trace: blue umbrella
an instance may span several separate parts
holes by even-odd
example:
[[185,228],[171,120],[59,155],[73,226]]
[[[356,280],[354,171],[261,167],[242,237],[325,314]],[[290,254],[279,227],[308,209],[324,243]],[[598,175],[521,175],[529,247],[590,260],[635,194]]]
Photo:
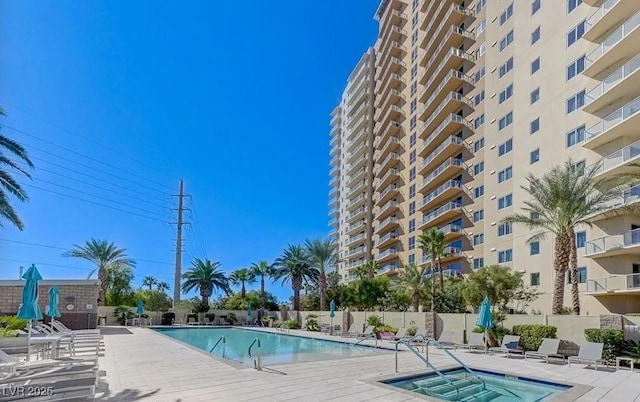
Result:
[[49,297],[48,310],[48,314],[52,319],[58,317],[62,317],[58,307],[59,301],[59,290],[55,287],[51,287],[48,292]]
[[494,327],[494,324],[491,309],[491,303],[488,297],[485,297],[480,307],[478,318],[476,324],[481,327],[485,330],[485,347],[486,349],[487,335],[487,330]]
[[[23,274],[22,278],[26,280],[23,288],[22,303],[19,307],[17,317],[29,320],[30,328],[32,324],[32,320],[37,320],[42,319],[42,313],[38,304],[38,281],[43,279],[34,264]],[[30,337],[31,331],[28,332]]]
[[137,308],[136,313],[139,316],[144,313],[144,304],[142,300],[140,298],[137,303]]

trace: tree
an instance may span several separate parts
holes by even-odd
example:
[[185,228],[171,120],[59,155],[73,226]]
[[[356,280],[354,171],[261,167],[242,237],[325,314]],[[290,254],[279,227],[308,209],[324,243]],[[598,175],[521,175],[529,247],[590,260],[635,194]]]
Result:
[[241,296],[244,300],[246,293],[246,284],[250,284],[255,282],[255,276],[252,270],[245,268],[241,268],[243,269],[238,269],[231,273],[229,277],[230,283],[236,286],[241,284]]
[[275,263],[277,269],[275,273],[275,278],[282,281],[282,283],[290,282],[292,287],[294,300],[293,303],[293,309],[299,312],[300,304],[300,292],[304,282],[314,282],[317,280],[319,273],[317,269],[313,267],[308,254],[304,248],[299,245],[289,245],[283,252],[282,256],[277,259]]
[[436,295],[436,310],[440,313],[463,313],[467,312],[467,304],[463,294],[464,280],[460,278],[452,278],[445,279],[445,284],[444,291]]
[[155,277],[151,276],[145,276],[142,283],[142,286],[147,286],[149,290],[152,290],[153,286],[157,284],[158,282]]
[[125,267],[133,269],[135,266],[135,261],[127,256],[126,249],[120,249],[112,242],[110,243],[105,240],[98,240],[92,238],[83,245],[73,245],[72,249],[62,255],[66,256],[83,259],[94,263],[97,267],[88,275],[89,279],[97,270],[98,274],[99,286],[98,305],[104,305],[105,302],[108,270],[114,267]]
[[261,307],[265,309],[266,303],[265,278],[273,276],[275,271],[274,266],[266,261],[261,261],[258,263],[253,263],[250,268],[255,276],[260,277],[260,285],[261,303]]
[[[29,198],[27,193],[13,176],[13,172],[30,179],[31,177],[27,170],[21,166],[18,162],[22,162],[32,169],[33,165],[28,155],[26,150],[23,146],[0,133],[0,218],[7,220],[22,232],[24,225],[18,214],[11,204],[8,194],[10,194],[18,200],[25,203]],[[4,109],[0,108],[0,116],[6,116]],[[11,159],[8,155],[14,155],[17,159]],[[2,227],[2,222],[0,219],[0,227]]]
[[[243,300],[240,293],[234,294],[224,300],[221,309],[228,310],[246,310],[250,305],[255,311],[262,306],[262,298],[261,293],[255,290],[249,290],[246,294]],[[279,310],[277,299],[273,294],[266,292],[265,297],[266,301],[264,307],[266,310],[273,311]]]
[[170,288],[169,284],[167,282],[161,281],[163,282],[158,282],[156,285],[156,289],[159,291],[163,292],[167,292]]
[[208,303],[213,291],[217,289],[230,293],[229,283],[228,279],[220,269],[220,262],[212,262],[208,259],[203,259],[196,258],[192,263],[191,268],[181,276],[183,280],[181,287],[183,294],[198,288],[203,304]]
[[388,276],[384,275],[370,279],[358,280],[351,282],[347,285],[342,285],[339,290],[341,305],[345,307],[352,307],[364,310],[371,310],[383,305],[385,300],[385,296],[391,289],[391,285]]
[[575,239],[575,228],[582,225],[591,226],[590,217],[608,209],[609,202],[620,196],[620,187],[601,180],[596,180],[596,176],[600,169],[600,163],[586,169],[576,169],[574,163],[569,159],[564,164],[554,166],[540,178],[530,174],[526,177],[529,186],[521,186],[528,196],[522,209],[525,213],[518,213],[505,217],[501,222],[520,224],[532,231],[536,230],[543,231],[531,237],[528,241],[534,241],[544,237],[545,232],[550,232],[555,235],[554,254],[554,265],[555,275],[552,309],[553,314],[561,314],[563,309],[565,280],[567,269],[571,268],[572,278],[572,305],[574,314],[579,314],[580,307],[577,277],[577,263]]
[[509,303],[517,303],[519,298],[527,297],[529,303],[535,300],[538,296],[532,297],[525,295],[526,291],[522,279],[522,273],[516,272],[509,267],[497,265],[485,267],[473,271],[462,284],[462,294],[468,306],[479,307],[485,297],[488,297],[492,304],[496,307],[503,313],[509,312]]
[[151,311],[167,312],[171,308],[172,304],[172,300],[163,291],[157,290],[144,290],[144,296],[145,308]]
[[427,280],[426,275],[426,265],[420,268],[413,264],[408,264],[403,268],[398,277],[398,281],[400,286],[408,290],[412,298],[413,312],[419,312],[420,296]]
[[[445,239],[445,232],[432,228],[428,231],[422,233],[419,237],[419,246],[422,250],[424,254],[428,254],[430,256],[431,264],[431,277],[435,280],[435,273],[436,265],[439,272],[440,278],[440,291],[444,293],[444,275],[441,264],[441,260],[446,254],[448,244]],[[432,299],[431,310],[435,312],[435,285],[432,288]]]
[[133,270],[130,266],[123,264],[116,264],[111,266],[107,273],[105,301],[109,301],[108,305],[117,305],[126,304],[126,298],[134,293],[131,285],[134,278]]
[[337,241],[332,237],[323,239],[307,240],[306,239],[305,246],[310,257],[311,263],[314,268],[318,270],[318,282],[320,301],[320,310],[322,311],[326,310],[327,270],[330,268],[335,266],[337,262]]
[[368,261],[361,265],[355,268],[355,272],[356,276],[358,276],[360,280],[373,279],[375,275],[379,268],[379,262],[371,260],[373,261]]

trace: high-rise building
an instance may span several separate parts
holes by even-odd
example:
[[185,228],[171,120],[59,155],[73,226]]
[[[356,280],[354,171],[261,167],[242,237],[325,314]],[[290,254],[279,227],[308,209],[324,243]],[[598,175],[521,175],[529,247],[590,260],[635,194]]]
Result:
[[[640,1],[620,0],[472,0],[383,0],[376,13],[380,31],[375,45],[375,98],[371,98],[373,120],[372,149],[373,176],[367,183],[372,208],[362,223],[372,230],[363,247],[372,253],[361,257],[379,262],[379,274],[394,274],[408,263],[423,264],[429,260],[419,248],[418,235],[433,227],[443,231],[449,244],[443,268],[448,275],[462,275],[480,267],[498,264],[509,266],[522,273],[525,285],[537,288],[542,294],[530,308],[550,313],[554,285],[554,239],[550,232],[532,242],[533,232],[522,226],[501,223],[505,216],[522,211],[528,174],[539,175],[571,158],[578,170],[603,161],[599,179],[634,170],[626,165],[640,158]],[[578,251],[578,275],[583,315],[610,312],[629,313],[640,304],[640,215],[628,213],[599,215],[575,234]],[[349,212],[341,207],[334,215],[339,223],[342,257],[350,251],[342,233]],[[615,204],[630,204],[640,199],[640,186],[627,189]],[[358,261],[349,260],[339,266],[344,281],[350,280]],[[333,185],[343,192],[342,181],[351,179],[347,171]],[[565,305],[570,306],[570,286],[566,287]],[[342,162],[349,153],[336,156]]]

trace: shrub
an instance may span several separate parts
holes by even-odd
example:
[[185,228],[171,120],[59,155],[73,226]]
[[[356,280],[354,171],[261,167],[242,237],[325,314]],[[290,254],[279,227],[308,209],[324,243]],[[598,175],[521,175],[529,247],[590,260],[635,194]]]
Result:
[[541,325],[515,325],[512,330],[513,334],[520,336],[520,346],[525,350],[529,350],[534,351],[538,349],[544,338],[556,338],[557,328],[553,326]]
[[398,328],[393,327],[389,325],[381,325],[383,326],[375,327],[374,331],[376,334],[382,332],[391,332],[396,333],[398,330]]
[[13,337],[14,337],[17,335],[16,330],[5,328],[0,327],[0,338]]
[[585,337],[588,342],[604,343],[603,352],[603,359],[609,361],[615,361],[615,357],[622,355],[624,343],[624,334],[622,330],[610,329],[589,328],[585,330]]
[[197,322],[199,321],[197,313],[187,313],[186,316],[186,322],[188,323],[190,319],[191,318],[192,318]]
[[167,312],[162,314],[161,325],[172,325],[175,319],[175,313],[173,312]]
[[367,318],[367,325],[372,326],[375,328],[380,327],[384,325],[382,318],[376,315],[372,315],[368,317]]
[[24,330],[29,322],[16,316],[0,316],[0,327],[4,327],[10,330]]
[[[488,342],[490,346],[498,346],[501,344],[502,340],[505,335],[510,335],[512,331],[502,326],[497,326],[488,330],[488,338],[487,342]],[[472,332],[477,333],[484,333],[485,331],[483,327],[476,326]]]
[[416,325],[415,321],[410,321],[409,326],[407,329],[406,334],[411,337],[415,336],[417,332],[418,328]]
[[298,321],[294,319],[286,321],[286,324],[287,328],[292,329],[299,329],[300,327],[300,325]]
[[308,314],[306,318],[305,323],[306,329],[309,331],[318,331],[319,327],[317,317],[319,317],[315,314]]
[[122,305],[115,308],[113,314],[117,321],[120,325],[124,325],[126,320],[135,317],[135,315],[131,309],[127,306]]
[[215,314],[213,313],[209,313],[205,314],[205,318],[206,317],[211,321],[209,322],[214,322],[215,318]]

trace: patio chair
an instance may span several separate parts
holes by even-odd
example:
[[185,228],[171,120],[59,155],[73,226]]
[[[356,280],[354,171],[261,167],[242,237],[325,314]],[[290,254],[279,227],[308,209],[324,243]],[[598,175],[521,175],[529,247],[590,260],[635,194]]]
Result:
[[69,366],[77,366],[84,370],[89,369],[97,369],[98,361],[97,355],[94,359],[76,358],[65,358],[47,359],[23,361],[1,350],[0,351],[0,372],[4,371],[7,375],[18,375],[24,372],[40,369],[55,368]]
[[196,321],[195,317],[188,317],[187,321],[187,325],[198,325],[200,324]]
[[454,347],[455,343],[455,342],[452,341],[454,333],[454,331],[443,331],[437,341],[441,346],[443,348],[445,348]]
[[503,339],[500,347],[493,347],[489,348],[489,354],[498,353],[502,353],[506,354],[507,358],[512,354],[516,354],[523,355],[524,351],[518,348],[519,341],[521,336],[505,335]]
[[539,358],[545,360],[546,363],[549,363],[549,357],[561,357],[564,362],[564,355],[558,354],[558,350],[560,346],[560,340],[556,339],[544,338],[537,351],[525,351],[525,361],[529,358]]
[[340,333],[340,336],[345,337],[355,337],[357,333],[356,328],[356,324],[354,323],[350,325],[349,329]]
[[393,340],[396,341],[405,340],[403,339],[408,338],[407,333],[407,328],[400,328],[396,334],[395,335]]
[[605,361],[602,359],[603,347],[603,343],[586,342],[581,345],[577,356],[570,356],[568,359],[568,365],[570,366],[572,362],[582,364],[594,365],[595,370],[597,371],[598,363],[602,363]]
[[468,342],[465,344],[454,344],[454,349],[466,349],[471,352],[471,351],[480,349],[484,350],[486,345],[485,346],[484,333],[471,333]]
[[73,334],[77,336],[97,336],[102,337],[101,330],[99,329],[95,329],[73,330],[68,328],[62,323],[58,321],[51,321],[48,326],[54,331],[64,333],[68,333]]
[[202,325],[213,325],[213,324],[209,318],[210,317],[205,317],[204,316]]
[[334,325],[332,335],[339,335],[341,331],[341,326],[339,325]]
[[374,327],[370,325],[365,328],[364,332],[358,332],[356,336],[358,338],[369,338],[375,336],[374,329]]

